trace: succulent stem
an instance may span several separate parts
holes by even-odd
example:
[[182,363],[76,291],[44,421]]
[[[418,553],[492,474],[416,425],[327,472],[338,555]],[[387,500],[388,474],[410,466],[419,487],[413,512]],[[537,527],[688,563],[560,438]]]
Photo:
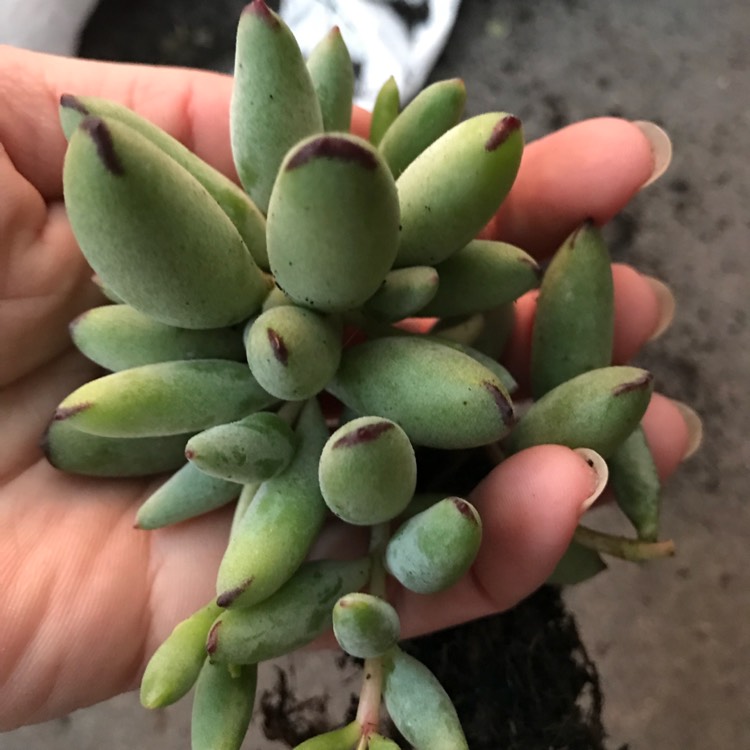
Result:
[[390,537],[390,528],[388,522],[371,526],[371,534],[369,551],[373,559],[369,590],[372,595],[385,598],[386,590],[386,575],[383,561],[385,549]]
[[632,562],[644,562],[649,560],[675,556],[675,546],[672,540],[649,542],[613,535],[598,531],[579,525],[574,534],[574,541],[586,548]]
[[[370,734],[377,731],[379,727],[383,677],[382,666],[382,658],[367,658],[364,663],[363,678],[356,719],[361,729],[361,737],[356,750],[365,750]],[[386,574],[383,562],[385,550],[390,534],[389,523],[382,523],[371,527],[371,534],[369,547],[372,558],[372,565],[369,588],[369,593],[385,599],[386,590]]]
[[346,312],[345,317],[346,322],[360,330],[369,337],[373,338],[387,336],[401,335],[405,336],[412,335],[409,331],[405,331],[388,323],[376,320],[361,310],[351,310]]
[[282,404],[277,413],[282,419],[290,425],[296,424],[297,419],[307,400],[298,400],[296,401],[288,401]]
[[502,447],[499,442],[494,442],[484,446],[484,451],[488,459],[494,467],[498,465],[507,458],[507,454]]

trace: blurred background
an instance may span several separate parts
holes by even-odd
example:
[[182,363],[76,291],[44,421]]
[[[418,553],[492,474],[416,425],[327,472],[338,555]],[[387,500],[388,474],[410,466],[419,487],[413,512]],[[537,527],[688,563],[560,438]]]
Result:
[[[705,420],[703,448],[673,477],[665,491],[663,533],[677,542],[677,557],[643,567],[613,563],[609,571],[565,593],[588,648],[598,667],[605,696],[604,719],[612,749],[750,747],[750,515],[746,496],[750,461],[748,386],[750,382],[750,332],[748,328],[750,265],[750,8],[744,0],[684,0],[677,2],[594,0],[466,0],[435,3],[399,2],[407,41],[421,34],[436,6],[444,5],[445,37],[430,37],[437,61],[429,79],[461,76],[467,83],[469,114],[500,108],[521,116],[529,140],[580,119],[601,115],[653,120],[665,128],[674,142],[674,159],[668,174],[644,191],[606,230],[613,256],[667,282],[678,300],[674,325],[640,357],[638,363],[654,371],[659,391],[691,404]],[[56,18],[64,6],[82,17],[93,11],[80,37],[68,28],[68,46],[83,56],[231,70],[236,21],[244,3],[232,0],[104,0],[96,8],[90,2],[50,3]],[[169,750],[189,745],[189,701],[152,715],[139,707],[136,695],[126,695],[61,720],[0,735],[1,750],[124,747]],[[338,698],[342,715],[350,692],[337,686],[338,674],[327,685],[320,675],[333,675],[332,656],[317,654],[294,659],[292,676]],[[264,739],[256,727],[245,746],[259,748],[279,747]],[[592,518],[602,527],[617,530],[617,522],[605,509]],[[0,0],[0,11],[17,20],[13,0]],[[432,60],[423,45],[416,53],[427,67]],[[46,13],[39,0],[24,4]],[[277,677],[270,667],[263,679],[273,682]],[[9,41],[7,19],[0,40]]]

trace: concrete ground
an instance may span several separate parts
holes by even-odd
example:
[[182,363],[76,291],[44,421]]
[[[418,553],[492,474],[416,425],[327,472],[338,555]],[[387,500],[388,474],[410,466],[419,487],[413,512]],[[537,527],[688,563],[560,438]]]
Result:
[[[642,193],[608,231],[614,256],[666,281],[676,294],[678,309],[673,327],[638,360],[655,372],[659,391],[692,404],[704,419],[704,446],[667,485],[662,528],[678,545],[677,558],[643,567],[613,564],[610,571],[566,595],[601,673],[606,700],[605,719],[613,749],[627,742],[631,750],[750,747],[750,509],[746,499],[750,449],[747,385],[750,380],[750,332],[747,319],[750,282],[750,91],[750,7],[742,0],[684,0],[677,2],[590,0],[465,0],[457,27],[435,77],[463,76],[468,84],[470,111],[503,108],[521,116],[530,139],[569,122],[603,113],[657,121],[671,134],[675,151],[672,167],[660,181]],[[77,713],[68,718],[0,736],[1,750],[123,747],[167,750],[189,746],[189,706],[183,704],[156,715],[143,711],[132,694]],[[329,663],[323,654],[298,660],[299,679],[316,681]],[[270,747],[254,738],[245,747]],[[614,523],[600,514],[603,525]]]

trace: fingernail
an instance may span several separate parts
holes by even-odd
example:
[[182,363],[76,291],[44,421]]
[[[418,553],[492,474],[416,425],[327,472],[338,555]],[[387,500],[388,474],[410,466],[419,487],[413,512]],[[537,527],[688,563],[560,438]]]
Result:
[[665,283],[658,279],[648,275],[644,275],[655,294],[658,302],[659,316],[657,324],[655,329],[648,340],[653,341],[658,338],[668,329],[672,322],[675,314],[676,306],[675,298],[671,290]]
[[596,452],[587,448],[579,448],[574,451],[583,458],[592,470],[593,476],[592,478],[593,486],[591,494],[581,504],[579,513],[582,515],[597,499],[603,491],[608,481],[608,467],[604,459]]
[[671,162],[672,158],[672,142],[664,129],[652,122],[648,121],[633,121],[633,124],[638,127],[648,140],[652,151],[654,164],[652,173],[642,187],[642,189],[654,182],[665,173]]
[[690,458],[698,449],[702,443],[703,433],[703,426],[702,421],[698,413],[686,404],[680,401],[671,399],[674,404],[678,409],[686,424],[688,432],[688,444],[682,460]]

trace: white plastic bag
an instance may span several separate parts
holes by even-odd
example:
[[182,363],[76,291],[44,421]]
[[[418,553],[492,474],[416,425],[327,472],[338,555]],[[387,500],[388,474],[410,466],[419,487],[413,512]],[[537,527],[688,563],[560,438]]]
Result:
[[[389,0],[281,0],[280,13],[295,35],[304,54],[308,54],[333,26],[339,27],[358,71],[355,99],[362,106],[371,107],[382,84],[393,74],[398,85],[403,105],[421,89],[445,45],[455,22],[461,0],[403,0],[396,2]],[[413,24],[408,23],[410,16],[415,19]]]

